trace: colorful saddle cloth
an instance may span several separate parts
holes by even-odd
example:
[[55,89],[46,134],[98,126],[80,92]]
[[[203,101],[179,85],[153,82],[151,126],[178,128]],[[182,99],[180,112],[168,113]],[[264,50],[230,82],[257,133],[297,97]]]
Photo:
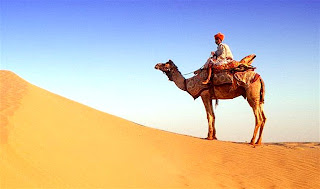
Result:
[[221,72],[217,73],[214,73],[212,79],[213,85],[231,84],[233,83],[233,74],[229,72]]

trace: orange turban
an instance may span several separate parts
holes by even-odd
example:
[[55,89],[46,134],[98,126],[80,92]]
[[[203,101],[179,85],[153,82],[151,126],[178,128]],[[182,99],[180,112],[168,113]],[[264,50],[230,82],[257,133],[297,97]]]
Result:
[[219,33],[214,36],[215,39],[219,38],[219,40],[220,38],[222,42],[224,39],[224,34],[223,34],[219,32]]

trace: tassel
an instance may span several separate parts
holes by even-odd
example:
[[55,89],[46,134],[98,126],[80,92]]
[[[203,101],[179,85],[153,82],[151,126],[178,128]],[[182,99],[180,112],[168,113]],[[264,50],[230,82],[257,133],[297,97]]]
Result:
[[217,108],[218,104],[218,99],[216,99],[215,106],[215,110]]

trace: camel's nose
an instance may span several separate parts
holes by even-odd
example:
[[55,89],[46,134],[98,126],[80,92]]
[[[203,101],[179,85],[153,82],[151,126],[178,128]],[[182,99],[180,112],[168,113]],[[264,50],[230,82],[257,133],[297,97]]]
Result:
[[159,63],[155,65],[155,69],[159,69],[160,66]]

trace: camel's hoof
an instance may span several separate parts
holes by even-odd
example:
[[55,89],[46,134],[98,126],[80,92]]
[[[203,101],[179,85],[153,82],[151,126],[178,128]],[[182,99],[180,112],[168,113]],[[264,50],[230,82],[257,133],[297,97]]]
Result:
[[207,137],[206,140],[217,140],[217,138],[215,137]]
[[257,143],[251,142],[249,144],[255,147],[256,146],[260,146],[261,144],[261,142],[255,142]]

